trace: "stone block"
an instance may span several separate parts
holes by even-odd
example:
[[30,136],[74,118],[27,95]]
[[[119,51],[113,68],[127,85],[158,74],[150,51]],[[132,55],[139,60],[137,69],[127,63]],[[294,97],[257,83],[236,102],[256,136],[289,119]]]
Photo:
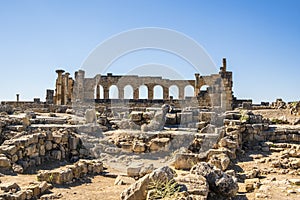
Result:
[[40,186],[39,188],[39,183],[35,182],[31,183],[31,184],[27,186],[27,190],[31,190],[32,191],[32,195],[35,197],[40,195],[41,193]]
[[130,114],[130,119],[134,122],[138,122],[142,121],[143,112],[137,111],[132,111]]
[[52,185],[47,183],[48,182],[44,181],[40,183],[39,186],[41,194],[42,194],[48,190],[52,188]]
[[87,109],[85,113],[85,117],[86,123],[95,123],[97,118],[96,117],[96,111],[93,109]]
[[175,168],[175,169],[180,170],[187,170],[191,169],[193,165],[194,165],[201,160],[194,154],[184,153],[180,153],[176,154],[174,162],[172,163]]
[[142,118],[146,120],[151,120],[153,117],[153,113],[151,112],[143,112]]
[[184,112],[180,113],[180,118],[181,116],[180,123],[181,124],[185,124],[193,122],[193,113],[191,112]]
[[142,153],[146,151],[146,147],[145,143],[141,142],[138,142],[134,143],[132,148],[133,152],[140,153]]
[[182,185],[182,184],[186,187],[189,194],[191,195],[202,196],[205,198],[207,197],[209,191],[209,187],[205,177],[201,176],[202,175],[186,174],[188,175],[180,176],[176,177],[175,179],[177,183]]
[[253,191],[254,189],[259,187],[260,183],[260,180],[258,178],[254,178],[252,179],[246,179],[245,182],[245,188],[247,192]]
[[122,200],[135,200],[146,199],[147,197],[147,192],[150,182],[153,181],[161,182],[162,184],[173,179],[175,172],[170,168],[166,166],[167,167],[162,167],[153,171],[151,174],[148,174],[141,178],[136,182],[122,192],[120,198]]
[[52,139],[54,143],[59,144],[60,144],[62,139],[62,135],[61,134],[57,134],[57,133],[53,135],[53,139]]
[[12,199],[22,200],[26,200],[26,191],[21,191],[23,190],[19,191],[11,195]]
[[0,189],[5,192],[9,192],[11,191],[15,192],[20,190],[21,189],[17,183],[11,182],[6,182],[8,183],[3,183],[0,185]]
[[45,142],[45,147],[46,151],[48,151],[52,150],[53,146],[52,142],[48,140]]
[[127,176],[132,177],[139,177],[139,173],[141,170],[143,166],[143,164],[138,164],[134,163],[130,165],[127,169]]
[[21,174],[25,171],[24,170],[22,166],[17,164],[13,164],[12,168],[14,172],[19,173],[17,174]]
[[149,149],[153,152],[154,151],[164,150],[168,150],[169,148],[169,146],[170,138],[155,138],[151,140],[150,143]]
[[51,155],[54,159],[59,160],[63,159],[62,158],[62,155],[60,150],[53,150],[51,153]]
[[71,137],[73,136],[69,137],[69,149],[73,150],[77,149],[79,142],[79,138],[75,137]]
[[10,168],[11,166],[11,160],[4,156],[1,156],[0,159],[0,167],[5,168]]
[[36,150],[36,145],[34,144],[32,144],[28,146],[25,150],[25,154],[28,156],[34,155],[33,154],[36,152],[37,148]]
[[46,150],[45,145],[40,145],[39,150],[39,152],[40,156],[45,156]]
[[199,112],[198,119],[199,117],[199,121],[203,121],[209,123],[213,122],[216,118],[216,113],[214,112]]

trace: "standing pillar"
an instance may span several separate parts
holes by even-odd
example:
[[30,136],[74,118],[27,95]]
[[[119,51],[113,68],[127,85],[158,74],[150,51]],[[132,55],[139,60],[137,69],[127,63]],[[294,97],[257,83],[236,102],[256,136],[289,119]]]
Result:
[[138,87],[134,89],[133,98],[135,99],[139,99],[139,87]]
[[224,74],[227,70],[227,65],[226,58],[224,58],[222,59],[223,67],[222,71]]
[[109,89],[107,87],[103,87],[103,91],[104,95],[103,94],[104,99],[109,99]]
[[70,75],[68,72],[64,74],[63,77],[63,105],[67,105],[68,103],[68,97],[69,83],[68,85],[69,75]]
[[152,99],[150,100],[154,99],[154,86],[152,85],[147,85],[148,89],[148,99]]
[[18,103],[19,101],[19,94],[16,94],[16,97]]
[[165,100],[169,99],[169,88],[164,86],[163,87],[163,99]]
[[56,104],[58,105],[62,105],[62,83],[63,85],[62,75],[64,72],[64,70],[56,70],[57,75],[56,88]]
[[178,99],[184,99],[184,87],[178,87],[179,90]]
[[124,86],[117,86],[118,89],[119,99],[124,99]]
[[68,98],[67,102],[70,103],[72,102],[73,94],[74,90],[73,92],[74,87],[73,89],[74,81],[71,77],[69,77],[68,82],[68,93],[67,100]]
[[96,99],[100,99],[100,85],[97,84],[96,89]]
[[75,101],[79,100],[83,101],[84,99],[84,86],[85,72],[83,70],[79,70],[76,74],[75,72],[75,91],[74,95],[75,93],[74,99]]
[[200,74],[199,73],[195,73],[195,82],[194,89],[195,87],[194,91],[194,95],[195,97],[199,95],[198,94],[200,90]]

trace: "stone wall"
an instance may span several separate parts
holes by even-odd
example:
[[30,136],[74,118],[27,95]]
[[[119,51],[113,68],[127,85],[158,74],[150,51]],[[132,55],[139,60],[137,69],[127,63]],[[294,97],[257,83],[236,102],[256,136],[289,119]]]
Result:
[[[84,101],[88,100],[99,99],[103,95],[103,99],[113,99],[109,96],[109,92],[112,86],[116,86],[118,93],[118,99],[125,99],[124,92],[125,87],[130,86],[132,90],[131,99],[139,100],[139,90],[140,86],[146,86],[148,95],[147,100],[153,100],[155,96],[154,91],[154,86],[159,86],[163,89],[162,100],[170,100],[169,91],[171,86],[176,86],[178,90],[178,99],[185,99],[185,87],[190,86],[194,89],[194,93],[193,97],[197,97],[201,106],[216,106],[221,107],[225,110],[231,110],[233,101],[232,82],[232,72],[227,72],[226,59],[223,59],[223,64],[218,74],[214,74],[207,76],[202,76],[198,73],[195,73],[195,80],[175,80],[165,79],[161,77],[140,76],[134,75],[114,75],[111,73],[107,73],[107,75],[98,74],[91,78],[85,77],[85,72],[82,70],[77,71],[73,80],[70,76],[69,78],[69,73],[64,73],[64,70],[56,70],[57,74],[55,94],[52,101],[57,105],[66,105],[72,102]],[[208,86],[207,91],[201,91],[202,86]],[[102,88],[103,93],[100,95],[100,88]],[[49,97],[47,101],[50,102]]]
[[76,133],[66,130],[63,129],[53,132],[50,131],[37,133],[29,135],[26,135],[8,140],[4,141],[0,148],[0,167],[12,168],[15,172],[21,173],[28,168],[40,165],[46,161],[53,160],[77,160],[81,157],[88,154],[87,150],[83,149],[84,148],[81,143],[81,140],[77,137]]
[[37,112],[43,113],[54,112],[65,112],[65,111],[72,106],[68,105],[70,106],[64,105],[58,105],[43,103],[36,103],[32,101],[25,102],[21,101],[17,102],[18,101],[2,101],[1,104],[0,108],[0,112],[7,112],[8,114],[12,114],[15,112],[23,112],[27,110],[31,110]]
[[58,184],[62,184],[71,183],[75,180],[83,177],[87,175],[87,174],[94,175],[100,174],[103,170],[103,164],[101,161],[97,160],[83,160],[83,159],[79,161],[72,165],[64,166],[63,169],[60,168],[52,170],[43,170],[38,172],[37,179],[39,181],[45,181],[49,183]]
[[[216,144],[210,149],[205,152],[201,153],[195,151],[191,152],[177,153],[174,163],[175,169],[190,169],[196,162],[204,161],[212,164],[223,170],[226,170],[232,160],[235,160],[238,152],[243,152],[243,149],[247,150],[249,149],[267,153],[273,149],[271,147],[281,143],[285,144],[284,146],[294,146],[290,144],[300,144],[300,128],[287,125],[286,126],[276,125],[270,125],[270,121],[263,119],[261,115],[255,115],[251,112],[242,113],[234,111],[225,113],[224,125],[225,131],[220,134]],[[198,141],[193,149],[200,149],[204,144],[203,140],[206,136],[197,138],[193,141]],[[300,166],[300,160],[298,160]]]
[[48,192],[52,187],[52,185],[47,183],[46,181],[42,182],[33,182],[26,186],[21,188],[18,184],[14,183],[9,183],[1,184],[0,187],[1,191],[0,192],[0,199],[7,199],[11,200],[12,199],[17,200],[21,200],[40,199],[44,199],[42,195]]

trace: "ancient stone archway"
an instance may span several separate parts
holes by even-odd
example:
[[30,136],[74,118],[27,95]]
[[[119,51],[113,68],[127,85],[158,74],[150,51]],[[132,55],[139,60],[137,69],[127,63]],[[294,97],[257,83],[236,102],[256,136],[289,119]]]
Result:
[[[109,95],[110,87],[114,85],[119,88],[118,91],[118,99],[124,99],[124,87],[127,85],[131,85],[133,90],[133,99],[138,100],[142,95],[142,99],[152,100],[154,97],[154,88],[157,84],[163,88],[163,100],[168,100],[171,95],[170,91],[170,87],[174,85],[178,87],[178,100],[184,100],[186,95],[187,96],[193,97],[199,100],[199,105],[202,102],[209,103],[205,101],[211,101],[209,105],[220,107],[224,110],[230,110],[232,107],[233,94],[232,89],[232,72],[228,72],[226,69],[226,60],[223,58],[223,65],[220,69],[219,73],[206,76],[202,76],[198,73],[195,73],[195,80],[175,80],[165,79],[161,77],[142,76],[132,75],[126,75],[122,76],[109,73],[106,75],[97,75],[93,78],[85,78],[85,72],[81,70],[75,72],[75,79],[69,77],[69,73],[66,73],[62,70],[57,70],[58,76],[56,82],[55,96],[53,98],[53,102],[58,105],[66,105],[73,102],[80,101],[91,100],[95,99],[95,88],[98,84],[103,86],[103,99],[109,99],[111,95]],[[200,90],[203,85],[209,86],[206,97],[203,96]],[[143,84],[145,86],[147,91],[141,93],[140,88]],[[100,96],[96,94],[96,99]],[[188,94],[185,90],[189,90]],[[210,98],[206,98],[208,94]]]

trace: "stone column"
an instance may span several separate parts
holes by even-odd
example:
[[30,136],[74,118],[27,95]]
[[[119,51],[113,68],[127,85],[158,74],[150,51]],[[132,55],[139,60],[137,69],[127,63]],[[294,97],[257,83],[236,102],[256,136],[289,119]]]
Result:
[[84,98],[84,82],[85,72],[82,70],[77,71],[79,72],[75,72],[75,78],[73,94],[74,94],[73,99],[74,102],[78,100],[82,101]]
[[121,85],[123,86],[117,86],[118,89],[119,99],[124,99],[124,87],[126,86]]
[[96,89],[96,99],[100,99],[100,86],[101,85],[97,84]]
[[151,101],[154,97],[154,85],[149,84],[147,85],[148,89],[148,99],[151,99]]
[[63,104],[66,105],[68,104],[68,95],[69,85],[68,83],[69,79],[69,75],[70,75],[68,72],[64,74],[63,79]]
[[195,87],[194,91],[194,95],[195,97],[199,95],[198,94],[200,90],[200,74],[199,73],[195,73],[195,84],[194,89]]
[[107,87],[103,87],[103,92],[104,94],[103,95],[104,99],[109,99],[109,88]]
[[164,86],[162,86],[163,88],[163,99],[165,100],[169,99],[169,88]]
[[70,77],[69,76],[68,83],[68,93],[67,100],[68,98],[67,102],[70,103],[72,102],[73,96],[73,90],[74,80]]
[[222,60],[223,66],[222,71],[225,72],[227,71],[227,65],[226,58],[223,58]]
[[61,94],[61,105],[65,105],[65,74],[62,75],[62,79]]
[[135,88],[134,87],[133,95],[134,100],[135,99],[139,99],[139,87]]
[[63,80],[62,75],[64,72],[64,70],[56,70],[57,75],[56,88],[56,104],[58,105],[62,105],[62,86],[63,82],[62,82]]
[[178,86],[178,91],[179,89],[178,93],[180,93],[178,95],[178,99],[184,99],[184,87],[180,86]]
[[16,99],[18,103],[19,101],[19,94],[16,94]]

